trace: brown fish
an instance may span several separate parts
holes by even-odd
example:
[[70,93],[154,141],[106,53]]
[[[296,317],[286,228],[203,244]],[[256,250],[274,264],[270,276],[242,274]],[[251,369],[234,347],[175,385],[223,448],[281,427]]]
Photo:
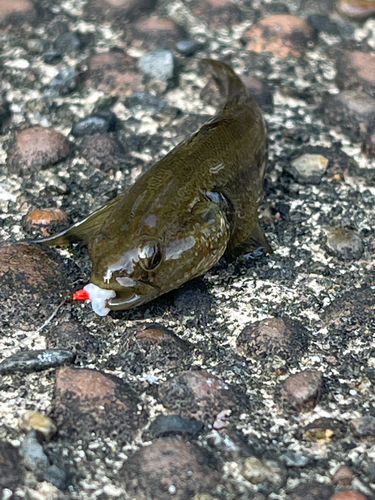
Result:
[[264,177],[267,163],[267,138],[265,124],[258,106],[240,79],[229,66],[219,61],[205,60],[221,92],[226,95],[226,103],[220,111],[190,138],[176,147],[140,177],[134,185],[83,220],[57,235],[38,241],[46,245],[62,245],[78,241],[88,244],[92,267],[91,282],[75,294],[75,298],[90,298],[94,310],[100,315],[107,315],[110,309],[128,309],[149,301],[204,273],[218,262],[223,255],[232,258],[260,247],[270,254],[272,250],[259,224],[257,210],[262,197]]

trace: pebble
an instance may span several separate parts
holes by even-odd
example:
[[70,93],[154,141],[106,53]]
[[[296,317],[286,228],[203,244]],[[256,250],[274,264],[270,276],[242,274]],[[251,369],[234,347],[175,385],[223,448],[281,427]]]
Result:
[[193,13],[200,19],[205,21],[212,29],[216,29],[219,27],[231,27],[243,21],[245,16],[238,6],[233,2],[229,0],[192,0],[190,7]]
[[47,331],[47,347],[51,349],[68,349],[76,355],[75,362],[83,361],[87,362],[87,358],[91,358],[96,355],[100,354],[103,348],[102,343],[103,343],[102,336],[92,334],[88,328],[82,324],[71,320],[71,321],[62,322]]
[[60,349],[47,349],[45,350],[27,350],[19,351],[0,362],[0,374],[11,374],[20,372],[25,373],[39,371],[73,362],[74,355],[71,351]]
[[52,484],[57,488],[63,491],[67,489],[71,483],[70,477],[65,470],[53,464],[46,469],[43,475],[43,480],[48,482]]
[[43,61],[47,64],[54,65],[58,64],[61,60],[62,59],[62,55],[54,49],[50,49],[42,54],[42,57]]
[[113,112],[109,111],[99,111],[85,117],[74,124],[73,125],[71,132],[75,137],[81,137],[86,135],[90,135],[109,132],[115,130],[117,120],[116,116]]
[[20,461],[19,449],[5,441],[0,441],[0,493],[6,488],[12,490],[22,484],[24,476],[24,468],[21,466]]
[[18,174],[19,175],[30,170],[34,171],[54,164],[66,158],[70,151],[70,146],[65,136],[52,128],[35,126],[16,132],[11,145],[8,150],[7,165],[9,172]]
[[4,133],[6,130],[10,122],[12,114],[11,112],[9,103],[7,102],[5,98],[0,96],[0,133]]
[[123,148],[123,147],[116,138],[109,134],[94,133],[96,134],[85,136],[80,145],[79,149],[81,156],[87,160],[93,168],[98,168],[105,172],[109,172],[112,170],[117,170],[127,161],[127,157]]
[[138,69],[137,60],[119,50],[114,50],[93,55],[81,63],[78,68],[79,78],[79,85],[84,87],[91,88],[115,95],[130,95],[133,90],[142,90],[144,87],[142,83],[142,75]]
[[241,472],[244,477],[253,484],[257,485],[263,483],[267,483],[274,488],[279,489],[285,484],[287,477],[287,473],[285,468],[281,464],[274,460],[262,459],[253,456],[246,459],[241,469]]
[[184,418],[179,415],[158,415],[154,421],[152,422],[149,430],[152,436],[156,438],[172,435],[185,435],[195,439],[203,429],[205,424],[195,419],[188,419]]
[[362,152],[367,156],[371,158],[375,158],[375,130],[374,132],[370,132],[365,139],[365,140],[362,145]]
[[155,78],[164,81],[171,79],[174,75],[175,68],[174,61],[174,57],[172,52],[168,50],[155,50],[144,55],[140,58],[139,62],[139,66],[145,75],[151,78]]
[[43,41],[39,38],[31,38],[26,41],[26,46],[29,52],[33,54],[42,54],[45,48],[45,45]]
[[56,426],[52,420],[48,417],[36,411],[27,411],[21,416],[19,424],[21,429],[29,432],[33,430],[41,434],[46,441],[50,441],[51,437],[55,434],[57,430]]
[[19,451],[20,454],[23,459],[23,462],[26,468],[34,472],[39,474],[43,472],[48,468],[49,464],[48,458],[44,452],[43,448],[38,439],[35,431],[32,431],[27,434],[25,438],[22,442]]
[[47,171],[43,173],[43,180],[45,183],[46,187],[48,191],[54,194],[60,195],[64,195],[68,193],[69,192],[69,188],[68,187],[62,179],[58,176],[51,172]]
[[276,318],[268,318],[248,324],[241,332],[237,339],[237,347],[239,352],[249,358],[264,358],[265,361],[273,363],[276,356],[287,362],[296,361],[306,349],[308,335],[306,330],[301,323],[287,318],[278,317]]
[[72,66],[67,66],[60,71],[44,88],[44,95],[47,97],[53,98],[67,95],[73,92],[76,88],[76,79],[77,77],[76,68]]
[[220,482],[220,476],[214,466],[214,461],[196,445],[187,443],[179,439],[173,438],[161,438],[151,444],[143,447],[128,459],[120,473],[125,480],[124,484],[131,497],[139,499],[149,498],[162,499],[171,497],[177,500],[191,500],[195,494],[206,492],[215,487]]
[[311,441],[321,443],[329,443],[334,438],[343,438],[347,430],[346,425],[342,422],[340,420],[326,417],[322,417],[314,420],[305,427],[304,431],[303,436]]
[[313,408],[317,402],[323,390],[323,377],[320,371],[313,369],[306,369],[295,374],[289,375],[283,384],[281,393],[283,398],[284,399],[293,406],[305,410]]
[[375,118],[375,99],[360,90],[345,90],[334,96],[329,95],[323,98],[323,103],[320,109],[323,114],[328,120],[332,124],[338,127],[338,129],[349,135],[354,140],[359,140],[366,137]]
[[127,108],[131,110],[135,113],[142,110],[148,112],[153,113],[157,113],[166,108],[169,107],[169,103],[157,96],[148,92],[138,91],[140,92],[135,91],[130,96],[125,99],[124,103]]
[[31,24],[35,22],[37,18],[36,10],[32,1],[28,0],[2,0],[0,3],[0,27],[5,27],[8,25],[16,26],[26,22]]
[[302,57],[308,45],[315,41],[315,31],[304,19],[290,14],[274,14],[264,18],[249,28],[244,34],[244,40],[247,42],[246,49],[259,53],[270,52],[276,57],[280,59],[294,57],[298,58]]
[[0,324],[28,330],[32,330],[40,326],[56,311],[56,307],[61,303],[62,295],[71,285],[76,276],[78,270],[73,263],[67,262],[56,253],[49,249],[24,242],[1,242],[0,247],[0,274],[1,278],[0,297],[2,306],[0,310]]
[[330,485],[317,482],[312,482],[308,483],[301,484],[295,488],[286,495],[285,500],[330,500],[334,492],[334,488]]
[[201,371],[186,371],[168,380],[159,386],[159,397],[163,405],[170,410],[180,414],[185,417],[189,418],[193,417],[199,420],[214,422],[218,413],[224,410],[238,410],[238,398],[232,389],[225,383],[215,376],[203,370]]
[[337,326],[340,326],[350,318],[350,324],[358,324],[364,327],[370,320],[373,317],[375,308],[375,298],[373,290],[368,286],[364,286],[360,288],[353,288],[349,291],[340,297],[336,297],[326,309],[325,312],[325,321],[327,325],[332,323]]
[[313,14],[308,16],[307,20],[309,24],[316,30],[320,32],[324,32],[336,36],[340,35],[340,26],[335,20],[331,19],[328,15],[320,13]]
[[176,43],[186,38],[187,34],[183,28],[170,19],[156,16],[153,16],[141,19],[132,25],[132,34],[141,46],[145,46],[149,49],[156,49],[165,48],[172,49]]
[[361,239],[357,233],[354,230],[337,226],[326,229],[327,238],[326,243],[327,252],[342,260],[346,260],[346,261],[359,259],[363,253],[363,244]]
[[70,54],[79,51],[81,47],[81,41],[79,37],[76,33],[72,32],[65,32],[60,35],[54,42],[53,46],[56,51],[61,55]]
[[340,89],[358,89],[365,92],[375,98],[375,54],[367,52],[359,51],[338,50],[335,54],[336,68],[337,69],[336,80],[337,84]]
[[375,4],[374,0],[337,0],[336,5],[337,11],[342,15],[356,21],[364,21],[369,18],[375,15]]
[[288,451],[281,455],[280,456],[280,460],[288,467],[305,467],[310,464],[311,460],[311,458],[299,452],[288,450]]
[[96,370],[86,369],[74,369],[67,366],[58,370],[56,377],[53,405],[53,417],[62,429],[85,441],[90,441],[102,435],[116,440],[119,444],[127,442],[132,438],[134,433],[144,420],[145,416],[144,411],[139,410],[140,401],[138,396],[126,382],[114,376]]
[[264,112],[273,113],[273,93],[271,89],[267,84],[267,83],[249,74],[242,74],[241,78],[247,88],[252,94],[260,107],[261,107]]
[[367,500],[367,497],[361,493],[357,491],[353,490],[345,490],[340,492],[339,492],[332,496],[330,500]]
[[101,21],[112,22],[116,24],[124,25],[146,13],[154,9],[158,0],[140,0],[136,1],[132,0],[89,0],[86,5],[85,13],[87,18],[94,21]]
[[178,41],[175,43],[175,47],[176,51],[185,56],[193,56],[196,52],[198,48],[198,47],[197,43],[193,40],[192,40],[186,39],[188,40],[182,40]]
[[305,153],[291,160],[288,170],[296,181],[302,184],[319,184],[328,167],[329,159],[322,155]]
[[34,238],[39,237],[47,237],[60,231],[68,227],[69,221],[67,213],[61,209],[54,207],[56,208],[32,209],[30,210],[23,219],[22,224],[23,230],[30,236]]
[[190,363],[190,354],[191,349],[189,343],[180,339],[175,333],[162,325],[156,323],[146,324],[131,335],[126,334],[122,347],[117,355],[112,358],[110,368],[120,368],[123,370],[130,370],[135,374],[142,374],[146,368],[148,370],[152,368],[162,372],[171,371],[178,369],[180,370]]
[[352,483],[354,476],[353,472],[348,466],[342,465],[337,469],[333,475],[332,480],[333,483],[342,486],[350,486]]
[[358,418],[352,419],[351,424],[353,431],[357,436],[362,437],[375,436],[375,417],[370,415],[365,415]]

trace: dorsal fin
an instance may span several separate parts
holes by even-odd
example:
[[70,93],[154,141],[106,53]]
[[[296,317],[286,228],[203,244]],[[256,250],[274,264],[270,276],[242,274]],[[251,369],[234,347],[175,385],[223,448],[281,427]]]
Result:
[[47,246],[52,246],[57,245],[62,246],[66,246],[72,243],[80,242],[87,246],[90,239],[97,234],[100,229],[107,218],[124,195],[122,194],[108,202],[97,210],[95,211],[86,218],[74,224],[68,228],[53,236],[37,240],[32,240],[31,243],[40,243]]

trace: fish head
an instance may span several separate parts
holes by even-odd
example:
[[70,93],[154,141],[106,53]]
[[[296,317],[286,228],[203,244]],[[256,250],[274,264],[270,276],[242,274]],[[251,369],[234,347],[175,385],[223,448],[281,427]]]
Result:
[[189,210],[185,218],[179,217],[177,222],[171,217],[169,222],[160,220],[153,231],[143,226],[135,233],[127,235],[119,234],[114,238],[109,238],[104,231],[97,235],[90,244],[90,253],[93,266],[88,292],[94,311],[101,315],[106,315],[111,310],[126,310],[148,302],[210,269],[221,257],[225,251],[229,237],[229,226],[225,217],[214,203],[209,202]]

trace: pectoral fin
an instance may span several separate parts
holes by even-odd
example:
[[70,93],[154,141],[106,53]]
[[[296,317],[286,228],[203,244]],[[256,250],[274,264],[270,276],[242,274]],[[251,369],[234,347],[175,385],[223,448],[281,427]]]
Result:
[[96,235],[102,226],[104,222],[113,210],[117,204],[124,196],[121,194],[91,214],[86,218],[74,224],[68,228],[53,236],[37,240],[31,241],[34,243],[40,243],[47,246],[52,246],[57,245],[62,246],[66,246],[72,243],[80,242],[86,245],[92,237]]
[[253,251],[259,248],[263,248],[264,252],[270,254],[274,252],[264,233],[264,231],[261,227],[258,220],[257,223],[249,237],[242,243],[234,248],[228,251],[224,256],[229,260],[231,260],[242,254],[248,253]]

